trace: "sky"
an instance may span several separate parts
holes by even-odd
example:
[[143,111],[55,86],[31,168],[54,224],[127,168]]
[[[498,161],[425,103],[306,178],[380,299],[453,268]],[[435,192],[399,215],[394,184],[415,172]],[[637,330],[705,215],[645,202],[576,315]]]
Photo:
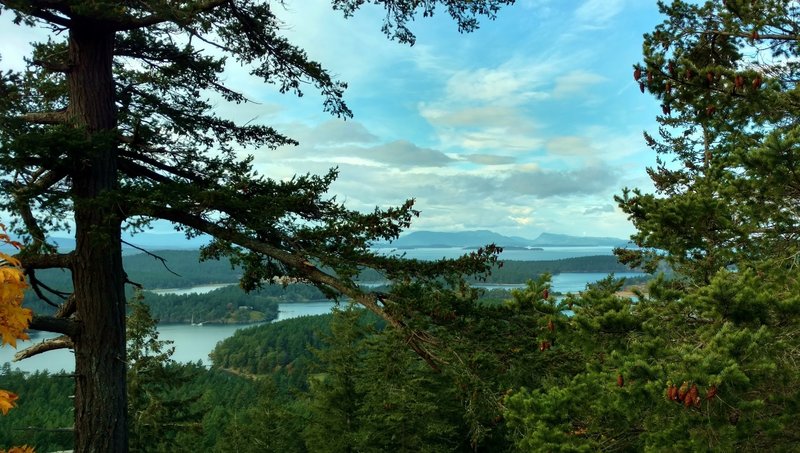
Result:
[[[431,19],[418,18],[411,26],[418,39],[413,47],[388,40],[380,30],[384,11],[368,4],[347,20],[331,9],[330,0],[290,0],[275,8],[284,23],[287,37],[349,86],[344,97],[355,116],[345,121],[322,112],[322,98],[309,86],[303,98],[278,93],[276,88],[249,77],[244,69],[229,66],[224,79],[255,102],[236,106],[214,101],[218,114],[242,123],[268,124],[300,142],[300,146],[266,150],[251,150],[258,173],[279,179],[307,173],[324,173],[331,167],[339,168],[340,178],[332,185],[332,194],[352,209],[368,211],[397,205],[412,197],[421,213],[411,230],[454,231],[486,229],[508,235],[534,238],[543,232],[588,236],[628,237],[635,230],[612,199],[625,187],[653,190],[645,169],[655,163],[655,153],[644,145],[642,131],[657,132],[658,101],[641,92],[632,77],[633,65],[641,60],[642,35],[662,21],[654,0],[522,0],[500,11],[495,21],[483,19],[477,32],[459,35],[454,22],[440,8]],[[14,68],[27,51],[27,42],[43,35],[13,26],[5,16],[0,23],[0,69]]]

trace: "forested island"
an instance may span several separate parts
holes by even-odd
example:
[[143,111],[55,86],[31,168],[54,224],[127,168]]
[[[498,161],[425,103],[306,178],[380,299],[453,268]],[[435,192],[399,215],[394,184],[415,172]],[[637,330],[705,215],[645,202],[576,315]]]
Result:
[[[278,303],[285,303],[327,300],[326,295],[313,285],[301,283],[284,284],[269,282],[264,283],[261,288],[248,292],[243,291],[237,284],[242,274],[242,267],[233,265],[227,259],[199,261],[200,252],[187,250],[175,251],[168,250],[126,255],[123,259],[131,281],[141,286],[145,303],[149,305],[153,317],[164,323],[191,323],[244,324],[270,321],[277,318]],[[540,261],[504,261],[502,266],[495,266],[489,275],[473,278],[471,282],[486,285],[522,284],[543,274],[576,273],[610,273],[631,271],[614,256],[593,256]],[[48,269],[37,272],[37,278],[50,287],[68,293],[72,288],[68,273]],[[35,291],[25,293],[25,304],[40,314],[55,313],[55,308],[39,298]],[[229,285],[200,294],[170,294],[159,290],[182,288],[215,284]],[[368,270],[359,274],[358,283],[370,285],[388,285],[386,274]],[[135,287],[128,286],[128,297],[132,297]],[[643,283],[639,280],[628,283]]]

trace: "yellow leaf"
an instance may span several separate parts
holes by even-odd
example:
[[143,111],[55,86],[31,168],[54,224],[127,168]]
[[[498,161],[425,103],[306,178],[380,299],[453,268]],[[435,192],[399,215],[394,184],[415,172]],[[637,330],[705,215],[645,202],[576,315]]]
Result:
[[7,415],[8,411],[13,408],[18,397],[17,395],[11,392],[4,390],[0,389],[0,411],[3,415]]

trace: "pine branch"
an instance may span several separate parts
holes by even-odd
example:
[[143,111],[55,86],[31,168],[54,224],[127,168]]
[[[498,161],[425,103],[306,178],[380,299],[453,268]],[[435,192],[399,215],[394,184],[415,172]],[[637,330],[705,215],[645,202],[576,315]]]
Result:
[[125,20],[114,21],[112,27],[118,31],[126,31],[149,27],[167,22],[189,22],[198,14],[210,11],[224,4],[229,3],[230,0],[210,0],[206,2],[197,4],[191,3],[191,8],[173,10],[168,14],[162,14],[156,13],[141,17],[131,17]]
[[0,4],[23,15],[29,15],[63,27],[70,27],[73,21],[68,17],[60,16],[48,10],[54,9],[62,14],[66,14],[67,2],[59,0],[44,0],[32,1],[25,7],[20,7],[18,2],[11,0],[0,0]]
[[217,225],[198,216],[177,210],[164,207],[154,207],[147,215],[184,225],[218,238],[234,243],[245,248],[268,256],[297,271],[312,283],[330,288],[352,299],[377,315],[394,327],[401,328],[405,327],[401,322],[384,311],[378,304],[378,295],[371,292],[364,292],[350,282],[343,281],[321,270],[308,261],[306,257],[288,252],[264,242],[254,239],[245,234]]
[[[120,156],[130,159],[131,165],[137,165],[133,160],[137,160],[154,167],[167,172],[176,176],[181,177],[196,183],[208,183],[201,175],[182,170],[149,157],[133,151],[120,150]],[[137,147],[132,137],[121,137],[121,141],[124,143],[129,143]],[[156,149],[150,147],[146,147],[145,150],[151,152],[164,152],[165,150]],[[138,167],[146,168],[140,165]],[[141,172],[143,170],[137,170]]]

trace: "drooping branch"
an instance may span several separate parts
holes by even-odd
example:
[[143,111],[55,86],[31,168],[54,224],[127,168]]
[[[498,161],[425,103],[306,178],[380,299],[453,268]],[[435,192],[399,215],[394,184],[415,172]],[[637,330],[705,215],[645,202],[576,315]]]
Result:
[[[148,255],[161,262],[161,263],[167,271],[181,278],[181,276],[172,270],[167,266],[167,261],[166,259],[147,250],[123,240],[121,242]],[[128,282],[133,284],[133,282],[128,281]]]
[[43,294],[42,288],[50,293],[62,298],[66,299],[69,294],[65,292],[56,290],[41,282],[37,277],[34,269],[27,269],[26,272],[30,285],[39,299],[54,307],[59,307],[59,304],[51,301],[48,297]]
[[363,291],[353,284],[339,279],[319,269],[302,256],[296,255],[261,241],[251,238],[245,234],[222,227],[195,215],[164,207],[153,207],[152,212],[147,215],[182,224],[221,239],[226,240],[250,250],[266,255],[301,273],[310,282],[328,287],[350,298],[374,313],[396,328],[403,328],[402,322],[386,313],[378,304],[378,297],[375,293]]
[[58,337],[42,341],[19,351],[14,356],[13,361],[15,362],[23,360],[48,351],[62,349],[74,349],[74,344],[70,337],[63,335]]
[[[121,150],[119,155],[131,160],[129,162],[133,165],[137,165],[132,161],[137,160],[179,177],[181,177],[196,183],[205,183],[206,181],[199,175],[177,168],[136,152]],[[124,143],[133,143],[133,139],[130,137],[121,137],[121,141]],[[147,151],[158,152],[159,150],[151,148]],[[144,168],[139,165],[138,167]]]
[[250,237],[245,234],[217,225],[198,216],[181,211],[164,207],[154,207],[148,215],[181,224],[270,257],[299,272],[311,283],[328,287],[349,298],[378,316],[394,328],[406,332],[408,345],[435,370],[439,370],[438,363],[446,363],[440,358],[433,354],[426,345],[438,346],[438,342],[432,335],[409,328],[403,321],[389,314],[380,305],[390,302],[385,294],[364,291],[350,282],[344,281],[319,269],[302,256],[291,253]]

